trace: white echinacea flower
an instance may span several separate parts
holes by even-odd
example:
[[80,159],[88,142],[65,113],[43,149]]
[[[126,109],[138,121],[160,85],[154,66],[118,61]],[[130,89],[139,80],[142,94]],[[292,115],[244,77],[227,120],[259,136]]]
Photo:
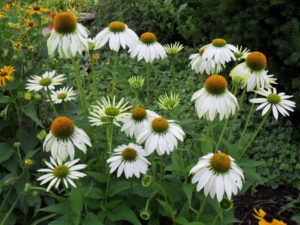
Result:
[[261,89],[255,92],[265,97],[266,98],[255,98],[250,100],[251,103],[256,103],[261,104],[257,107],[256,111],[257,110],[263,109],[262,114],[263,117],[269,110],[272,110],[274,117],[277,121],[279,113],[283,115],[284,116],[289,116],[288,110],[289,111],[293,112],[294,111],[292,108],[296,107],[295,102],[288,100],[290,98],[294,96],[285,95],[285,93],[283,92],[277,93],[277,90],[274,88],[270,89],[266,90]]
[[52,91],[51,96],[52,101],[56,104],[61,104],[59,103],[71,101],[75,99],[75,97],[73,97],[77,94],[73,91],[73,88],[65,87],[64,87],[60,89],[55,91]]
[[84,26],[77,22],[76,16],[71,13],[67,12],[57,13],[54,19],[53,25],[54,27],[47,41],[48,53],[52,58],[54,55],[57,50],[59,55],[61,58],[71,58],[76,56],[76,54],[82,54],[83,51],[89,51],[89,47],[88,30]]
[[43,75],[39,76],[35,75],[31,76],[27,81],[26,88],[28,91],[39,91],[43,89],[46,91],[49,89],[50,90],[54,89],[56,85],[62,85],[63,81],[66,79],[64,75],[65,74],[62,74],[56,75],[56,71],[52,71],[50,72],[46,71]]
[[54,159],[60,158],[63,162],[69,155],[72,161],[75,155],[75,146],[80,150],[86,153],[87,147],[85,145],[92,146],[89,138],[85,131],[75,126],[73,122],[70,118],[66,117],[57,117],[52,123],[50,131],[46,137],[43,144],[43,149],[48,152],[51,151],[51,154]]
[[214,154],[210,153],[206,155],[201,157],[197,163],[190,171],[190,175],[193,175],[191,182],[197,184],[196,190],[200,192],[203,188],[206,197],[209,193],[212,199],[216,195],[219,202],[223,199],[225,193],[230,200],[233,195],[237,195],[238,191],[242,189],[244,178],[243,172],[239,166],[235,163],[233,158],[228,155],[224,153],[219,152]]
[[127,27],[128,26],[124,23],[119,21],[114,21],[109,24],[107,28],[98,33],[94,39],[95,49],[101,48],[102,47],[108,42],[111,50],[118,52],[120,48],[126,49],[127,45],[130,49],[131,48],[135,47],[138,43],[138,37],[134,31]]
[[58,158],[56,160],[51,157],[50,158],[50,162],[45,161],[45,163],[48,167],[49,168],[38,169],[37,172],[41,172],[46,173],[38,178],[39,179],[36,180],[41,181],[41,185],[45,184],[49,182],[47,189],[48,192],[53,186],[57,189],[58,189],[59,185],[63,184],[65,188],[69,188],[69,184],[74,187],[76,188],[76,185],[74,181],[72,181],[86,176],[86,174],[78,171],[84,169],[88,165],[82,164],[77,164],[75,163],[79,162],[79,158],[71,161],[65,162]]

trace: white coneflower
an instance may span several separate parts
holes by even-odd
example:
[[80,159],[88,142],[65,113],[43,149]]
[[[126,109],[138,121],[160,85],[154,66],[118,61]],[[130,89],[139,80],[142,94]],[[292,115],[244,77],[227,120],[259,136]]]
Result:
[[190,170],[190,174],[193,174],[192,183],[197,183],[197,191],[204,189],[204,193],[207,197],[209,193],[212,199],[216,195],[219,202],[223,199],[225,193],[230,200],[233,195],[237,195],[238,191],[242,189],[244,178],[243,172],[239,166],[235,163],[233,158],[224,153],[219,152],[215,154],[210,153],[200,158],[196,165]]
[[232,93],[227,90],[227,83],[226,79],[222,76],[218,75],[212,75],[207,79],[203,88],[198,91],[194,93],[191,100],[194,101],[195,99],[195,107],[199,118],[205,117],[208,120],[213,121],[218,113],[221,121],[224,118],[228,119],[230,115],[234,115],[238,107],[238,103],[236,97]]
[[73,88],[65,87],[62,88],[56,91],[52,91],[51,97],[52,101],[56,104],[61,104],[59,103],[71,101],[75,99],[75,97],[73,97],[77,94],[73,91]]
[[212,40],[212,43],[207,45],[202,55],[203,59],[208,61],[209,62],[212,60],[216,64],[220,64],[224,66],[228,62],[235,59],[234,52],[236,52],[238,51],[236,47],[230,44],[228,44],[226,40],[218,38],[219,39],[216,39]]
[[147,62],[153,62],[153,60],[158,59],[163,59],[167,57],[166,53],[164,49],[161,44],[157,42],[157,38],[155,34],[150,32],[146,32],[141,35],[139,43],[134,48],[130,49],[131,54],[130,55],[131,58],[135,58],[139,61],[143,59]]
[[138,108],[133,109],[130,114],[123,118],[123,125],[121,129],[121,131],[125,132],[128,136],[133,137],[134,134],[135,138],[137,138],[140,133],[144,130],[147,125],[147,124],[151,123],[151,122],[154,117],[158,117],[159,115],[152,111],[148,110],[145,109],[141,107],[136,107]]
[[51,151],[52,157],[56,159],[60,158],[63,162],[69,155],[72,161],[75,155],[75,146],[80,150],[86,153],[87,148],[86,145],[92,147],[89,136],[83,130],[74,125],[73,121],[67,117],[57,117],[52,123],[50,131],[46,137],[43,144],[43,148],[46,152]]
[[251,103],[256,103],[261,104],[257,107],[256,111],[257,110],[263,109],[262,114],[263,115],[264,115],[270,110],[272,110],[274,117],[277,121],[279,113],[283,115],[284,116],[289,116],[288,110],[293,112],[295,110],[291,109],[295,107],[295,102],[288,100],[290,98],[294,96],[285,95],[285,93],[281,92],[282,93],[277,93],[277,91],[274,87],[273,89],[264,90],[262,89],[255,92],[261,95],[266,97],[264,98],[255,98],[250,100]]
[[261,89],[270,88],[272,84],[276,84],[276,79],[272,77],[274,76],[272,75],[268,75],[268,71],[266,70],[265,69],[267,65],[267,61],[266,57],[263,53],[259,52],[253,52],[249,54],[248,54],[244,63],[239,64],[235,67],[233,69],[230,74],[230,75],[234,80],[234,77],[238,77],[242,75],[244,77],[248,77],[248,78],[242,87],[247,87],[247,92],[252,91],[257,89]]
[[135,89],[141,88],[143,86],[145,79],[144,77],[140,76],[133,76],[129,78],[128,81],[130,86]]
[[179,94],[175,94],[172,92],[170,92],[170,94],[165,93],[165,95],[163,95],[159,96],[158,103],[158,104],[161,109],[168,110],[174,110],[178,105],[180,101],[180,99]]
[[130,178],[134,176],[138,178],[140,178],[141,173],[142,174],[146,174],[148,167],[151,163],[145,158],[146,154],[144,149],[141,146],[131,143],[127,145],[122,145],[118,147],[115,149],[113,154],[107,161],[109,164],[110,169],[110,173],[112,173],[117,170],[117,177],[120,177],[124,172],[126,179]]
[[63,12],[56,14],[53,24],[54,28],[51,32],[51,34],[47,41],[48,53],[50,56],[54,56],[57,50],[59,55],[61,58],[71,58],[76,56],[76,54],[82,54],[83,51],[89,51],[88,30],[84,26],[77,22],[77,18],[71,13],[67,12]]
[[69,187],[69,184],[74,187],[76,188],[76,185],[74,181],[72,181],[86,176],[86,174],[78,171],[84,169],[88,165],[82,164],[75,164],[80,161],[78,160],[80,159],[71,160],[73,161],[64,162],[60,159],[58,157],[55,161],[51,156],[50,158],[50,162],[45,161],[45,162],[48,167],[49,168],[45,168],[37,170],[39,172],[43,172],[47,174],[41,176],[36,180],[41,181],[41,185],[45,184],[49,182],[47,189],[48,192],[53,186],[54,186],[57,190],[60,184],[64,185],[65,189]]
[[215,60],[209,60],[209,61],[203,58],[202,56],[205,50],[208,46],[209,45],[204,45],[206,46],[201,47],[198,53],[197,53],[190,55],[189,59],[191,60],[190,63],[191,69],[195,71],[197,73],[201,73],[201,74],[205,73],[209,75],[220,72],[223,68],[224,66],[220,63],[216,63]]
[[235,55],[236,60],[244,59],[250,54],[250,50],[246,48],[244,48],[241,46],[237,46],[237,50],[238,51],[234,52],[234,57]]
[[32,76],[27,80],[28,82],[26,85],[26,89],[30,91],[39,91],[43,89],[47,91],[47,89],[51,90],[55,88],[55,86],[60,85],[61,85],[66,78],[65,78],[63,74],[56,75],[56,71],[52,71],[50,72],[46,72],[41,76],[34,75]]
[[177,52],[183,51],[181,50],[185,47],[183,45],[178,42],[176,42],[172,44],[167,44],[163,45],[164,50],[168,53],[167,54],[173,55],[179,53]]
[[155,150],[157,151],[158,155],[169,154],[176,148],[178,144],[178,140],[183,141],[185,134],[180,126],[176,124],[174,120],[168,120],[164,118],[160,117],[156,117],[149,123],[148,123],[143,132],[138,135],[137,142],[141,144],[145,142],[145,149],[147,154],[151,154]]
[[131,48],[135,47],[138,43],[138,37],[134,31],[128,28],[126,24],[122,22],[118,21],[114,21],[109,24],[107,28],[98,33],[94,40],[96,48],[96,49],[99,48],[103,47],[108,41],[110,49],[118,52],[120,48],[126,49],[127,45],[130,49]]
[[116,126],[120,126],[119,122],[125,117],[130,114],[125,112],[126,111],[130,108],[132,107],[128,105],[128,102],[124,102],[124,98],[123,98],[117,103],[116,104],[116,100],[114,95],[111,101],[111,98],[107,96],[107,97],[108,98],[102,97],[100,102],[98,101],[97,100],[97,105],[93,105],[90,114],[89,120],[92,124],[92,126],[100,126],[104,124],[107,124],[112,121]]

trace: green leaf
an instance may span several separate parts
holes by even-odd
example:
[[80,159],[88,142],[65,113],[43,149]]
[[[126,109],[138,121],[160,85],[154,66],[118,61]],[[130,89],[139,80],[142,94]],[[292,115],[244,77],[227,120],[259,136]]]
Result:
[[90,171],[86,171],[86,174],[93,178],[97,181],[101,183],[106,183],[107,181],[107,177],[105,175],[98,172]]
[[140,221],[137,218],[134,212],[129,208],[125,205],[121,205],[110,212],[109,213],[108,215],[110,219],[114,222],[116,221],[120,221],[124,220],[129,222],[135,225],[141,225]]
[[175,221],[177,223],[183,225],[204,225],[204,223],[200,222],[187,222],[189,221],[185,218],[181,216],[180,216],[176,218]]
[[83,200],[82,195],[79,191],[78,188],[74,188],[69,194],[69,203],[71,207],[71,208],[76,215],[80,215],[81,212],[83,208]]
[[74,224],[71,219],[67,216],[62,216],[64,217],[60,217],[54,221],[53,220],[50,224],[49,222],[49,225],[74,225]]
[[172,206],[170,206],[167,202],[157,199],[157,200],[167,214],[172,217],[174,216],[174,212]]
[[6,96],[2,94],[0,94],[0,103],[4,104],[8,103],[13,102],[13,100],[10,96]]
[[192,195],[195,188],[195,185],[191,184],[183,184],[183,189],[185,193],[189,203],[189,206],[191,206],[192,200]]
[[14,152],[15,148],[14,150],[14,147],[6,143],[0,143],[0,163],[1,163],[9,159]]
[[37,115],[35,107],[33,104],[29,104],[23,107],[25,108],[22,109],[24,113],[34,121],[40,126],[43,128],[44,128],[43,124],[40,121]]
[[294,221],[298,224],[300,224],[300,214],[297,214],[293,216],[292,219]]
[[47,207],[39,209],[39,211],[52,212],[60,214],[62,214],[69,209],[69,204],[65,203],[58,203],[60,204],[51,205]]
[[84,222],[83,220],[83,225],[103,225],[103,224],[96,215],[92,213],[88,213],[85,217]]

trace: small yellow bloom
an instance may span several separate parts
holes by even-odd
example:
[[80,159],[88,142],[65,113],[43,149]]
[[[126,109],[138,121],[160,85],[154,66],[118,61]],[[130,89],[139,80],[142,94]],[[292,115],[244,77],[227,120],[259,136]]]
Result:
[[257,211],[254,207],[253,211],[254,209],[255,214],[253,214],[254,217],[259,220],[259,225],[288,225],[282,221],[280,221],[276,219],[274,219],[267,215],[267,214],[263,209],[259,209],[259,211]]
[[18,29],[22,28],[21,27],[20,23],[13,23],[9,22],[8,25],[9,28]]
[[36,50],[34,46],[28,46],[28,50],[31,52],[35,52],[35,50]]
[[25,25],[26,23],[26,28],[32,28],[37,26],[37,23],[35,21],[27,19],[24,19]]
[[14,42],[13,45],[13,50],[16,51],[20,51],[22,48],[22,44],[19,42]]
[[32,94],[29,92],[25,92],[23,96],[24,99],[27,100],[31,100],[32,98]]
[[7,1],[9,2],[6,2],[3,8],[3,10],[8,11],[12,9],[16,4],[16,3],[12,1]]
[[0,87],[6,86],[6,79],[12,81],[14,80],[12,76],[10,75],[15,71],[17,71],[13,68],[15,67],[9,66],[4,66],[4,67],[0,69]]
[[30,159],[26,159],[25,161],[24,159],[24,163],[26,166],[30,166],[34,164],[34,161]]
[[0,12],[0,18],[5,18],[6,16],[4,12]]
[[28,14],[32,15],[35,14],[41,14],[43,12],[49,12],[49,9],[43,8],[35,3],[34,4],[33,6],[28,6]]
[[93,62],[97,62],[100,56],[100,54],[96,53],[97,54],[93,54],[92,57]]

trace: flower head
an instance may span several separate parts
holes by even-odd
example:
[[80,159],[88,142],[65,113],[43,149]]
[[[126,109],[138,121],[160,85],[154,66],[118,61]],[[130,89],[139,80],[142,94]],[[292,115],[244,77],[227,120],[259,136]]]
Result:
[[151,163],[144,157],[148,154],[146,154],[144,149],[141,146],[131,143],[128,145],[122,145],[114,149],[114,153],[107,161],[109,164],[110,169],[110,173],[112,173],[117,170],[117,177],[120,177],[122,173],[124,173],[126,178],[130,178],[134,176],[138,178],[139,178],[141,174],[146,174],[148,167]]
[[234,57],[235,55],[236,60],[244,59],[249,55],[250,51],[249,49],[245,48],[244,48],[241,46],[237,46],[237,50],[238,51],[234,52]]
[[16,7],[16,2],[14,1],[10,1],[6,2],[3,8],[3,10],[7,11],[11,10],[15,5]]
[[259,220],[259,225],[288,225],[282,221],[280,221],[269,216],[267,214],[263,209],[259,209],[259,211],[256,211],[258,210],[254,208],[253,211],[254,209],[255,214],[253,214],[254,217]]
[[191,100],[194,101],[195,99],[195,107],[199,118],[205,117],[208,120],[213,121],[217,114],[219,114],[220,121],[224,118],[228,119],[230,115],[234,115],[238,107],[238,103],[236,97],[232,93],[227,90],[227,80],[223,76],[217,75],[212,75],[207,79],[203,88],[198,91],[194,93]]
[[47,41],[48,53],[52,58],[57,50],[60,57],[63,58],[71,58],[76,56],[76,54],[82,54],[83,51],[88,51],[89,47],[88,30],[84,26],[77,22],[77,17],[71,13],[68,12],[56,13],[53,23],[53,28],[50,36]]
[[165,95],[163,95],[159,96],[158,104],[161,109],[168,110],[174,110],[178,105],[180,101],[180,99],[179,94],[175,94],[172,92],[170,92],[170,94],[165,93]]
[[46,152],[51,151],[52,157],[56,159],[59,158],[64,161],[69,155],[72,161],[75,155],[75,146],[80,150],[85,153],[87,149],[86,145],[92,147],[89,136],[83,130],[74,125],[74,122],[70,118],[66,117],[58,117],[52,122],[50,131],[46,137],[43,144],[43,148]]
[[272,110],[274,117],[277,121],[279,113],[283,115],[284,116],[289,116],[288,110],[294,112],[293,108],[295,107],[295,102],[288,100],[290,98],[294,96],[284,95],[286,94],[282,92],[277,94],[277,90],[274,88],[272,89],[265,90],[261,89],[255,92],[257,93],[265,97],[266,98],[255,98],[250,100],[251,103],[257,103],[261,104],[257,107],[256,111],[257,110],[263,109],[262,114],[263,115],[264,115],[270,110]]
[[174,120],[168,120],[158,115],[156,117],[152,118],[151,122],[146,125],[143,131],[139,134],[137,138],[137,142],[141,144],[145,142],[145,149],[147,154],[151,154],[155,150],[157,151],[158,155],[169,154],[176,148],[178,144],[178,140],[183,141],[185,134],[180,126],[176,124]]
[[30,91],[39,91],[43,89],[45,90],[49,89],[50,90],[54,89],[56,85],[61,85],[66,78],[65,78],[63,74],[57,75],[56,76],[56,71],[47,72],[49,71],[47,71],[41,76],[34,75],[32,76],[27,80],[28,82],[26,85],[26,89]]
[[66,102],[74,100],[75,98],[74,96],[76,95],[72,88],[66,87],[64,87],[56,91],[52,91],[51,97],[52,101],[56,104],[59,104],[63,102]]
[[204,188],[204,193],[206,196],[210,193],[212,199],[216,195],[219,202],[223,199],[225,193],[229,200],[231,198],[233,193],[235,196],[238,192],[238,190],[241,190],[244,179],[243,171],[236,164],[233,159],[228,155],[224,153],[219,152],[214,154],[210,153],[200,158],[197,164],[190,170],[190,174],[193,174],[192,183],[197,183],[197,192]]
[[102,97],[100,101],[97,101],[97,105],[90,106],[92,107],[92,109],[90,115],[89,120],[92,124],[92,126],[100,126],[104,124],[109,124],[107,123],[113,122],[116,126],[120,126],[119,121],[120,121],[129,114],[124,112],[131,108],[132,107],[128,105],[128,102],[124,102],[124,98],[123,98],[117,103],[116,104],[116,99],[114,95],[112,99],[108,96],[106,97],[108,98]]
[[35,3],[34,4],[33,6],[28,6],[28,14],[32,15],[35,14],[41,14],[43,12],[49,12],[49,10],[45,8],[43,8]]
[[143,59],[147,62],[153,62],[153,60],[158,59],[163,59],[167,57],[166,53],[164,49],[161,44],[157,42],[157,38],[155,34],[150,32],[146,32],[141,35],[139,43],[134,47],[135,48],[130,49],[130,56],[131,58],[135,58],[139,61]]
[[135,89],[141,88],[143,86],[145,79],[144,77],[140,76],[133,76],[129,78],[128,81],[131,87]]
[[10,66],[4,66],[4,67],[0,69],[0,87],[6,86],[6,80],[14,81],[12,80],[14,80],[12,76],[11,76],[14,71],[16,71],[14,67]]
[[98,33],[94,40],[96,49],[103,47],[106,43],[109,43],[109,46],[111,50],[118,52],[120,48],[126,49],[126,47],[131,48],[138,44],[138,37],[135,33],[134,31],[129,28],[128,28],[126,24],[120,21],[114,21],[109,24],[107,28]]
[[88,165],[82,164],[77,164],[75,163],[79,162],[79,158],[71,161],[65,162],[58,158],[55,160],[54,158],[50,157],[50,162],[45,161],[45,164],[49,167],[37,170],[37,172],[42,172],[47,174],[41,176],[36,180],[41,181],[41,185],[45,184],[49,182],[47,189],[48,192],[53,186],[57,189],[61,183],[66,189],[70,185],[76,188],[76,183],[72,180],[75,180],[86,176],[86,174],[78,171],[84,169]]
[[37,26],[37,22],[33,21],[35,20],[24,19],[24,21],[27,29],[28,27],[29,29]]
[[133,109],[130,114],[129,114],[122,119],[123,125],[121,129],[121,131],[125,132],[129,137],[135,136],[136,139],[138,136],[152,120],[154,117],[158,117],[158,113],[157,115],[155,112],[148,110],[145,109],[141,107],[137,107]]
[[21,44],[23,43],[17,42],[13,42],[13,50],[16,51],[20,51],[21,50],[23,45]]
[[184,47],[183,45],[178,42],[173,43],[175,44],[167,44],[163,45],[164,50],[168,53],[167,54],[173,55],[179,53]]

